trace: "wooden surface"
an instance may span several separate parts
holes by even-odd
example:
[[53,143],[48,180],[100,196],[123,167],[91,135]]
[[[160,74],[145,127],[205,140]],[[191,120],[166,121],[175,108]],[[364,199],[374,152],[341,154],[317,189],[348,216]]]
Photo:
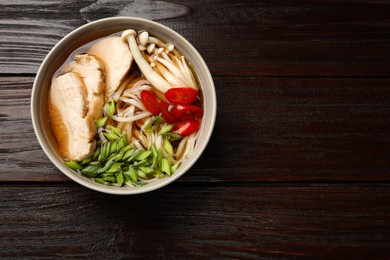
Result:
[[[347,0],[293,1],[250,1],[192,0],[152,1],[56,0],[50,1],[2,0],[0,7],[0,259],[51,259],[55,258],[86,259],[245,259],[298,257],[386,259],[390,258],[390,1]],[[105,195],[84,188],[69,180],[52,165],[39,146],[32,127],[29,107],[31,90],[35,75],[44,57],[61,38],[77,27],[100,18],[123,15],[143,17],[156,20],[182,34],[196,47],[207,63],[214,78],[218,101],[218,114],[213,136],[204,154],[191,170],[173,184],[152,193],[127,197]]]

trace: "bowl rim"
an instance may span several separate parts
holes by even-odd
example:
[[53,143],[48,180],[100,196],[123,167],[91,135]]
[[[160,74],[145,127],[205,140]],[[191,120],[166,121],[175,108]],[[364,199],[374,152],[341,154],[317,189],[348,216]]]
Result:
[[[32,88],[30,109],[33,128],[39,143],[45,154],[56,167],[60,171],[70,179],[83,186],[96,191],[109,194],[120,195],[130,195],[144,193],[159,189],[175,181],[187,172],[197,161],[203,153],[209,142],[215,125],[217,110],[217,102],[214,81],[207,65],[200,54],[190,42],[181,35],[172,29],[160,23],[147,19],[135,17],[123,17],[119,16],[100,19],[83,25],[73,30],[66,35],[53,46],[51,50],[47,53],[36,74]],[[194,55],[202,68],[207,80],[209,84],[208,89],[212,95],[208,97],[210,101],[209,113],[210,119],[206,132],[198,153],[191,157],[189,163],[176,174],[165,178],[160,182],[155,185],[147,185],[131,189],[127,189],[122,187],[103,185],[96,183],[91,180],[81,178],[61,162],[52,157],[52,148],[47,143],[44,131],[40,125],[39,114],[41,111],[38,107],[40,100],[37,100],[42,96],[37,94],[39,87],[38,83],[45,79],[40,79],[43,77],[45,68],[50,65],[51,56],[58,51],[62,44],[87,28],[114,21],[121,22],[140,22],[163,29],[171,34],[173,39],[178,39],[186,45],[191,51],[192,55]],[[203,123],[201,128],[206,126]]]

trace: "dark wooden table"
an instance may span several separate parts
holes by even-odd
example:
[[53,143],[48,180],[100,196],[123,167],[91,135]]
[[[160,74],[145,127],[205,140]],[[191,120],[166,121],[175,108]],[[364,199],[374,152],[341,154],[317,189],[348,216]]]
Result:
[[[61,258],[110,259],[256,259],[264,257],[386,258],[390,258],[390,1],[353,0],[284,1],[276,0],[208,1],[188,0],[151,1],[55,0],[49,1],[1,0],[0,6],[0,258],[46,259]],[[175,183],[152,193],[125,197],[102,194],[85,188],[69,180],[52,165],[39,146],[32,127],[30,113],[30,95],[35,75],[44,57],[61,38],[77,27],[99,18],[128,15],[153,19],[179,32],[197,48],[208,64],[215,81],[218,98],[218,112],[215,130],[207,149],[193,168]]]

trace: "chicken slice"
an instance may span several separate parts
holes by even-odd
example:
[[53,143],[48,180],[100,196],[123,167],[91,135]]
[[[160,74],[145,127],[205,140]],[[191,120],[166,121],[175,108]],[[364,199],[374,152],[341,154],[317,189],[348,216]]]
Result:
[[93,117],[88,112],[87,90],[83,83],[81,76],[77,73],[69,72],[55,78],[52,82],[51,88],[49,92],[49,114],[53,130],[57,140],[60,154],[67,159],[74,161],[80,161],[91,156],[94,151],[96,144],[94,137],[97,131]]
[[92,55],[88,54],[81,54],[76,56],[74,61],[65,69],[68,71],[72,71],[78,73],[82,78],[84,84],[87,90],[87,95],[86,97],[89,105],[88,108],[89,113],[95,120],[100,118],[103,116],[104,96],[105,87],[104,66],[101,62]]
[[93,44],[88,53],[92,54],[96,56],[103,62],[105,69],[106,76],[105,83],[106,83],[105,100],[109,100],[112,95],[118,88],[128,73],[131,67],[133,59],[132,55],[128,47],[127,43],[123,41],[120,37],[113,36],[111,37],[107,37],[100,40]]

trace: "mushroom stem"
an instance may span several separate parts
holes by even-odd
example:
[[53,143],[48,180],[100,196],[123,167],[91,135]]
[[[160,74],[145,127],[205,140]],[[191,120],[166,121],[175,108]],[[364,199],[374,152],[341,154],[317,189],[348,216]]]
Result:
[[173,63],[161,58],[158,58],[157,61],[164,65],[170,72],[182,81],[186,83],[186,85],[195,89],[196,89],[196,87],[191,80],[187,79],[183,74],[179,68]]
[[131,29],[123,32],[120,38],[127,40],[130,50],[133,55],[133,57],[139,68],[146,78],[156,89],[162,93],[164,93],[173,87],[164,79],[159,75],[158,75],[144,58],[138,48],[138,45],[135,38],[136,33],[137,32]]
[[164,43],[159,39],[155,37],[151,36],[150,35],[147,41],[147,43],[153,43],[159,47],[162,48],[166,49],[168,51],[173,51],[174,49],[174,45],[171,43],[164,44],[166,43]]
[[175,86],[186,85],[186,82],[182,81],[180,77],[176,77],[169,72],[162,64],[158,63],[156,63],[156,67],[157,69],[166,80],[171,84]]

